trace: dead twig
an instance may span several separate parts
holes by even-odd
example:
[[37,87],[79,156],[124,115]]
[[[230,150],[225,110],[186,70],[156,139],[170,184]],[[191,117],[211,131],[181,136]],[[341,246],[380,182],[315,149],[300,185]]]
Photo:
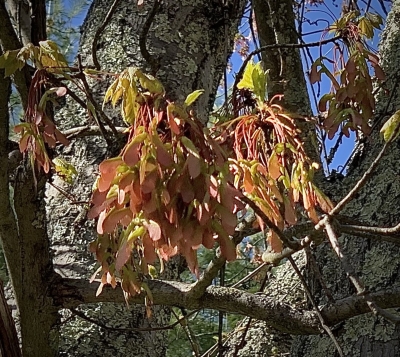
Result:
[[341,357],[345,357],[344,356],[343,352],[336,338],[333,334],[331,330],[327,325],[324,319],[318,306],[315,301],[307,284],[303,276],[293,258],[293,257],[289,256],[288,259],[300,280],[305,290],[307,296],[310,301],[317,316],[320,321],[321,325],[321,326],[326,332],[333,342],[338,352]]

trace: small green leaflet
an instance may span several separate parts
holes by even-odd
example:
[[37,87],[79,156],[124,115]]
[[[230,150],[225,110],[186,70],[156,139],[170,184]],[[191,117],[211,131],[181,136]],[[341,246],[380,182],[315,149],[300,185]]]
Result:
[[399,136],[400,132],[400,110],[399,110],[389,118],[383,126],[380,131],[383,135],[385,142],[393,141]]
[[189,106],[195,102],[200,95],[204,93],[204,90],[202,89],[198,90],[196,90],[188,95],[185,100],[184,104],[185,106]]
[[254,64],[251,60],[246,66],[245,70],[243,74],[243,78],[240,81],[237,86],[238,89],[246,88],[254,92],[254,93],[259,100],[263,102],[265,100],[267,81],[268,75],[268,71],[264,72],[261,66],[261,63]]

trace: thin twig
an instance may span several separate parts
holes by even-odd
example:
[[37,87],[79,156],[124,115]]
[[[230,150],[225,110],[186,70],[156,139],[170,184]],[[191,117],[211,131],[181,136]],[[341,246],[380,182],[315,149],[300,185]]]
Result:
[[[81,138],[89,136],[96,136],[101,135],[101,132],[98,126],[92,125],[93,126],[88,125],[86,126],[82,126],[69,129],[62,132],[69,140],[79,138]],[[115,127],[116,131],[121,134],[122,134],[128,129],[125,127]],[[111,132],[111,128],[108,126],[104,126],[105,130],[109,132]]]
[[[220,270],[224,265],[227,259],[221,255],[219,250],[216,255],[212,261],[209,264],[198,281],[193,284],[192,289],[188,292],[188,296],[195,298],[200,298],[204,293],[207,287],[211,285],[213,280],[218,274]],[[250,225],[252,222],[246,223],[240,229],[235,232],[232,239],[235,245],[239,244],[243,239],[245,237],[249,235],[254,233],[254,231]]]
[[341,357],[345,357],[344,356],[343,352],[336,338],[333,334],[331,330],[326,324],[317,304],[316,303],[303,276],[293,258],[293,257],[289,256],[288,259],[300,280],[311,303],[313,307],[313,308],[317,315],[319,320],[320,320],[321,326],[326,332],[333,342],[338,352]]
[[343,252],[340,246],[336,232],[333,226],[332,218],[326,215],[322,221],[322,223],[325,231],[333,249],[338,257],[345,272],[351,282],[356,289],[357,295],[362,296],[370,309],[375,315],[379,315],[394,323],[400,322],[400,317],[394,315],[389,312],[384,310],[377,305],[370,295],[363,282],[358,276],[355,270],[347,257]]
[[110,327],[99,321],[89,317],[82,312],[74,308],[70,308],[70,311],[75,315],[79,317],[88,322],[92,323],[97,326],[107,330],[126,332],[140,332],[169,330],[180,324],[198,310],[194,310],[183,317],[178,319],[173,323],[169,325],[158,327],[136,328],[126,328]]
[[114,1],[109,10],[103,22],[96,31],[93,38],[92,47],[92,57],[93,63],[96,69],[100,71],[101,67],[98,61],[97,54],[97,46],[101,33],[102,33],[109,22],[116,9],[116,8],[121,0],[114,0]]
[[329,212],[329,217],[339,213],[345,206],[348,203],[352,200],[357,192],[364,186],[368,179],[372,176],[373,172],[384,154],[388,146],[389,142],[386,142],[381,150],[377,156],[368,169],[357,183],[343,199]]
[[316,47],[333,42],[341,38],[341,36],[337,36],[330,39],[325,40],[316,42],[308,43],[281,44],[272,44],[261,47],[252,51],[246,58],[243,62],[242,65],[237,74],[235,80],[232,90],[232,96],[234,97],[239,82],[242,78],[245,69],[247,64],[251,59],[255,55],[261,52],[277,48],[299,48],[312,47]]
[[[194,334],[191,330],[187,321],[186,324],[181,324],[183,330],[191,346],[195,356],[197,357],[201,356],[200,355],[199,343],[196,340],[196,338]],[[171,309],[172,313],[176,319],[177,321],[181,320],[177,315],[173,309]],[[187,314],[188,313],[184,314],[184,309],[181,309],[182,312],[184,316],[184,319],[186,319]]]

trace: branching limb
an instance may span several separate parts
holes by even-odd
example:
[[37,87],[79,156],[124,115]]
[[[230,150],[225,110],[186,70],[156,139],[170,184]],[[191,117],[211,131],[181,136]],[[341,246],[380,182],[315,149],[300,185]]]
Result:
[[[320,334],[320,322],[315,312],[294,308],[288,304],[280,302],[264,294],[252,294],[232,288],[209,286],[201,298],[197,299],[190,298],[188,293],[191,288],[190,284],[171,281],[152,280],[147,282],[152,292],[154,304],[182,307],[189,309],[195,309],[208,308],[251,317],[265,321],[272,327],[282,332],[293,334]],[[96,297],[97,284],[89,284],[87,280],[73,279],[61,279],[58,283],[54,284],[51,291],[54,300],[60,307],[69,308],[74,308],[82,304],[103,302],[126,303],[119,287],[113,290],[110,286],[105,286],[101,295]],[[355,295],[335,302],[324,307],[321,311],[322,316],[327,326],[333,326],[348,319],[371,311],[364,296]],[[400,307],[400,287],[399,287],[368,294],[370,298],[383,309]],[[129,302],[133,304],[144,304],[144,294],[132,297]]]
[[103,22],[95,32],[92,44],[92,51],[91,49],[93,63],[96,69],[100,71],[101,67],[97,57],[97,47],[98,41],[102,33],[107,25],[110,21],[112,16],[121,0],[114,0],[114,1],[109,10]]
[[98,320],[92,318],[88,316],[84,313],[74,308],[69,308],[72,314],[77,316],[86,321],[106,330],[125,332],[138,332],[157,331],[161,331],[173,329],[177,325],[181,324],[191,316],[194,312],[188,314],[181,318],[177,318],[177,321],[171,324],[164,326],[155,327],[137,328],[124,328],[109,326],[105,324]]
[[149,65],[154,76],[157,72],[160,65],[157,59],[149,53],[146,44],[147,36],[155,16],[156,15],[161,4],[161,0],[154,0],[154,4],[142,28],[142,31],[139,37],[139,46],[142,56]]
[[340,247],[338,239],[330,217],[326,216],[320,223],[322,222],[325,231],[333,249],[338,257],[345,272],[356,289],[357,295],[361,296],[365,299],[366,303],[372,312],[376,315],[380,315],[385,318],[392,322],[396,323],[400,322],[400,317],[394,315],[384,310],[376,304],[368,290],[366,289],[364,284],[357,274],[346,255],[344,255]]
[[[22,45],[19,40],[17,35],[14,30],[6,8],[5,7],[5,2],[1,0],[0,5],[0,41],[3,51],[13,50],[20,49]],[[21,98],[21,102],[24,109],[24,111],[27,107],[28,101],[28,97],[30,82],[30,76],[28,66],[24,66],[21,70],[17,70],[13,76],[14,82],[18,92]]]
[[[87,125],[87,126],[76,127],[63,131],[63,133],[69,140],[74,139],[81,138],[89,136],[97,136],[102,134],[98,126],[91,126]],[[120,134],[124,133],[126,129],[126,127],[115,127],[116,131]],[[111,128],[108,126],[104,126],[104,128],[107,132],[111,133]]]

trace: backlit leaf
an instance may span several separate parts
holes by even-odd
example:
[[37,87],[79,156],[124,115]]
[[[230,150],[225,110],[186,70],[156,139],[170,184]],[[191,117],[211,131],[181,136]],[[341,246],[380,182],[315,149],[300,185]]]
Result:
[[393,141],[399,136],[400,130],[400,110],[398,110],[388,119],[382,127],[380,131],[383,135],[385,142]]
[[196,90],[188,95],[185,100],[184,104],[185,106],[189,106],[195,102],[200,95],[204,93],[204,90],[202,89],[198,90]]

